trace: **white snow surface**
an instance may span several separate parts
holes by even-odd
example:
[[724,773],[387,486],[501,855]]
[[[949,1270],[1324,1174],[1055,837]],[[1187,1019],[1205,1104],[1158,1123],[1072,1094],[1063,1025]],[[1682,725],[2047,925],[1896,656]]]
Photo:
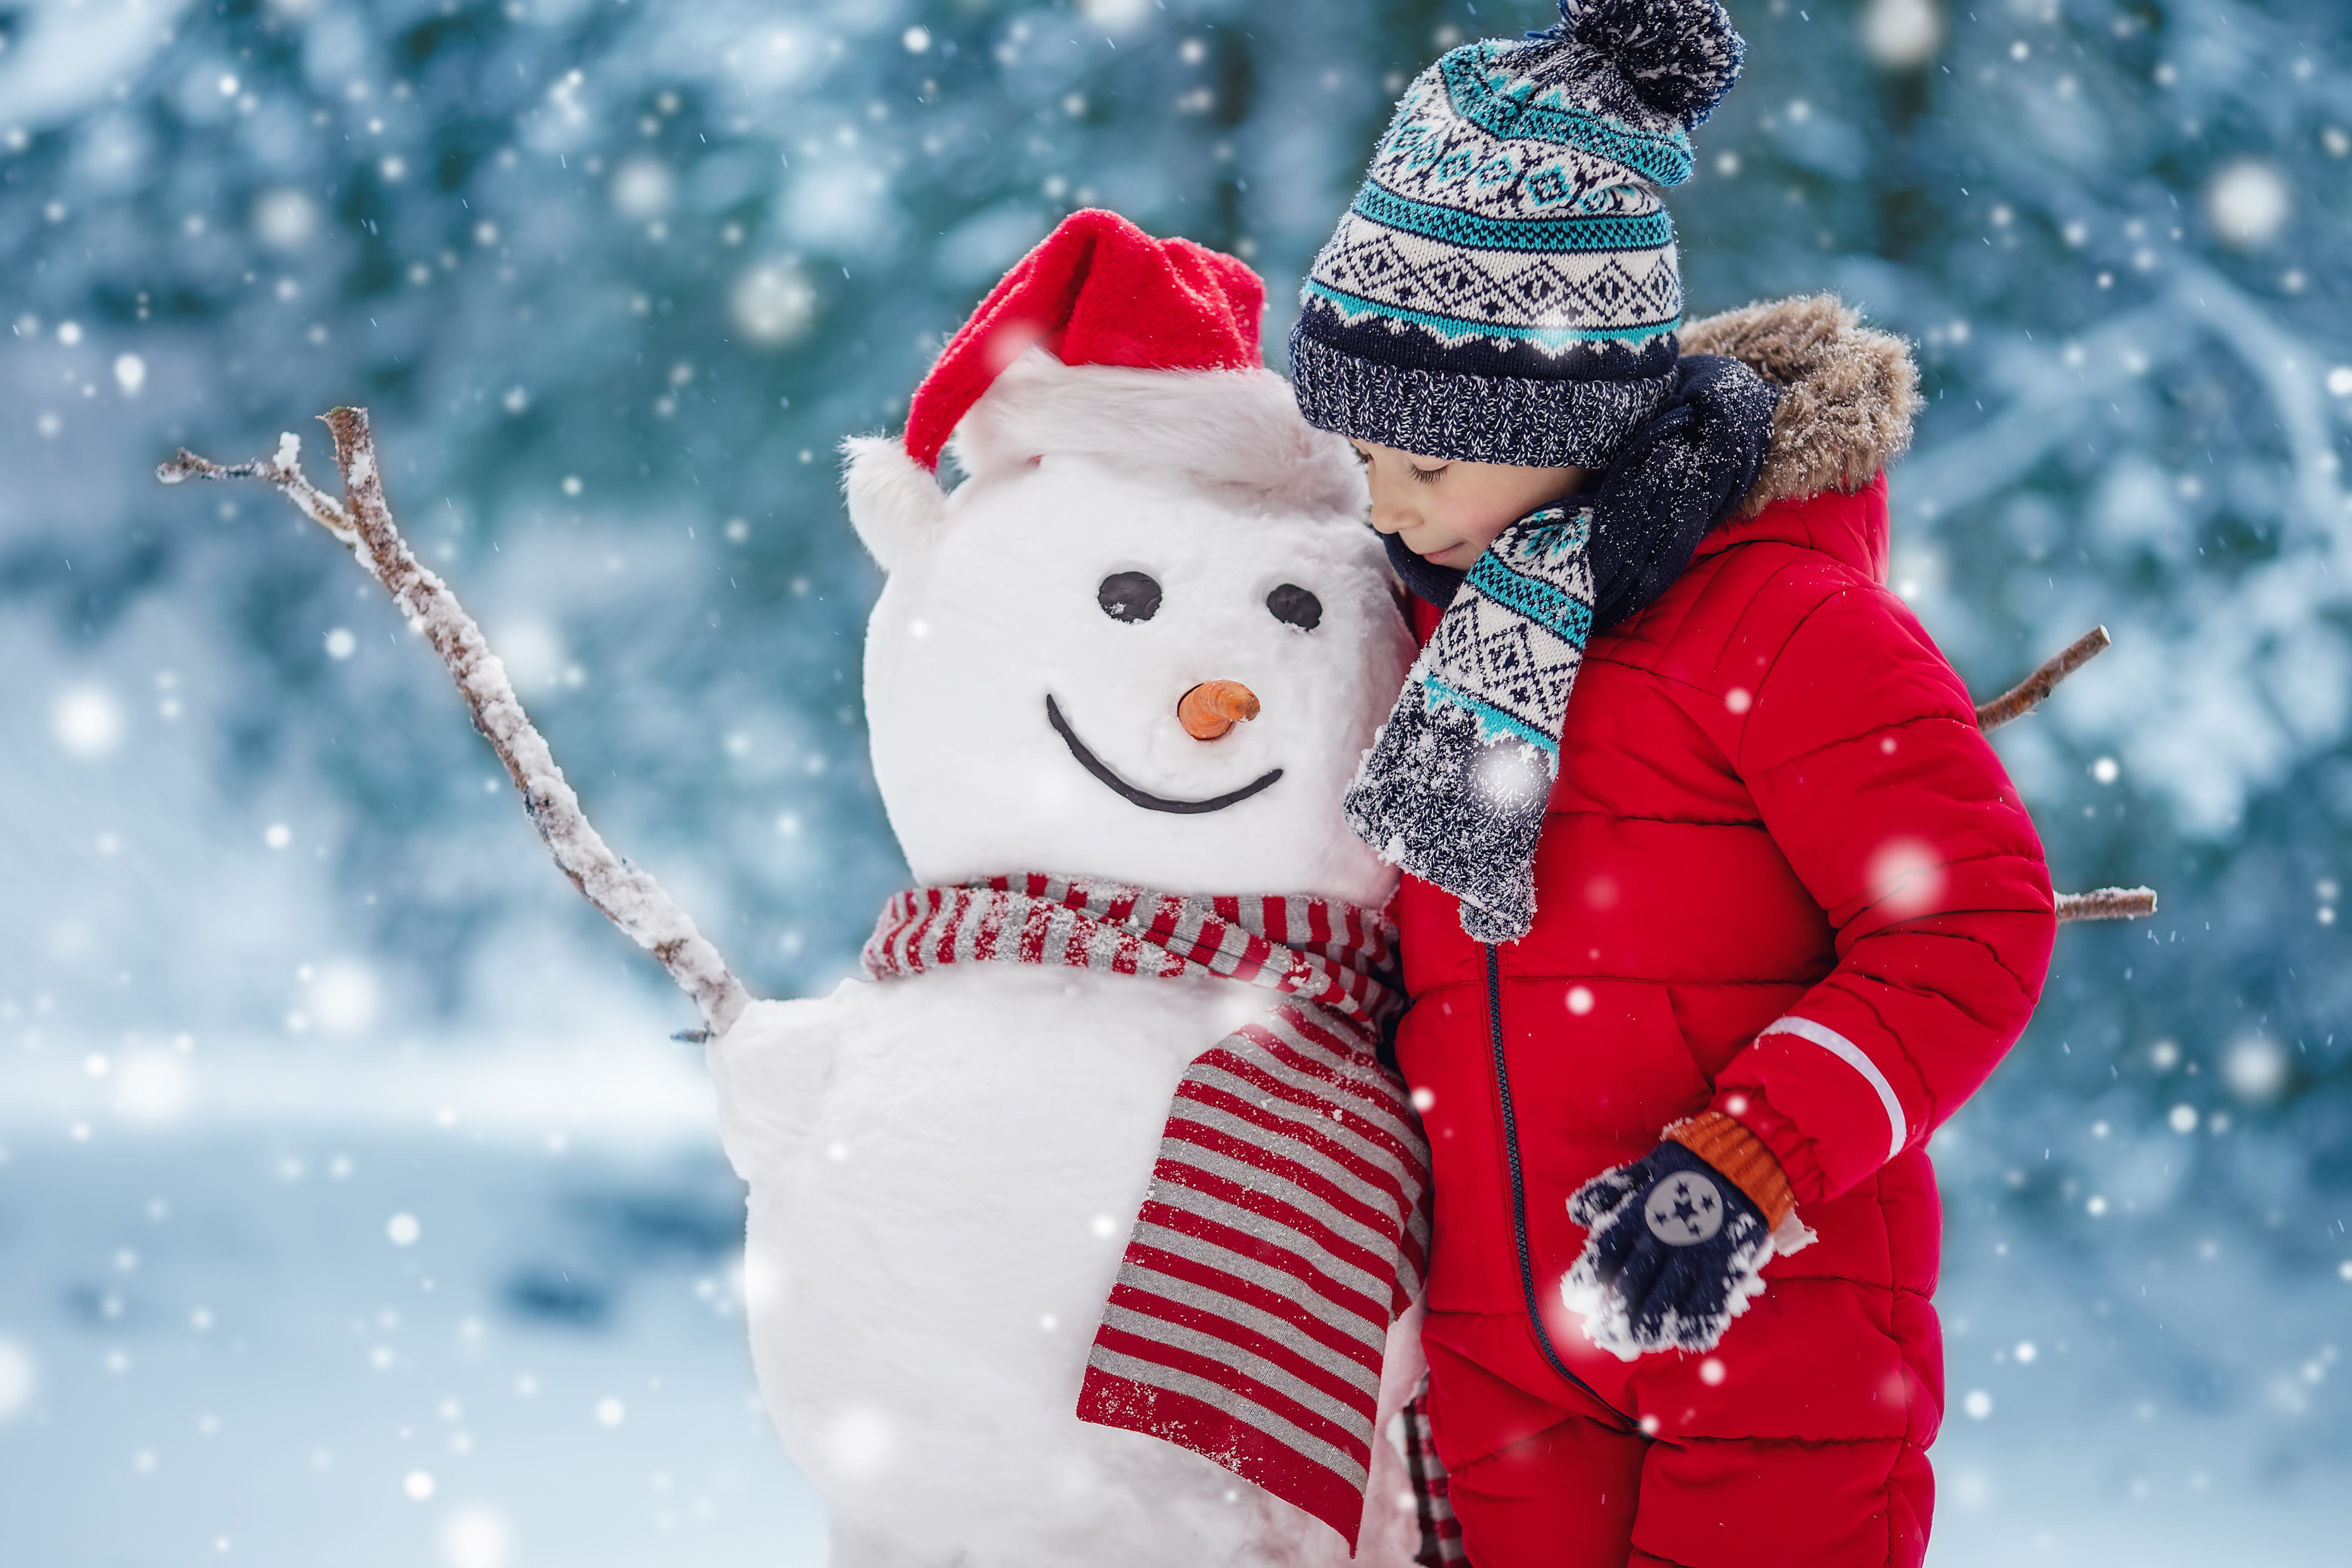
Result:
[[[966,422],[984,437],[958,447],[971,475],[940,504],[910,483],[896,447],[866,443],[856,462],[894,467],[887,484],[851,474],[852,520],[891,574],[867,626],[866,695],[875,773],[893,828],[918,879],[936,885],[1028,869],[1088,875],[1179,893],[1311,892],[1377,908],[1389,899],[1396,875],[1346,830],[1339,802],[1358,760],[1399,690],[1412,651],[1375,536],[1361,523],[1361,479],[1285,405],[1293,430],[1274,432],[1257,377],[1183,377],[1198,399],[1239,405],[1199,418],[1184,461],[1152,446],[1174,441],[1159,400],[1138,404],[1125,372],[1089,382],[1100,415],[1144,455],[1127,464],[1110,456],[1102,429],[1078,431],[1057,418],[1074,401],[1063,380],[1087,373],[1029,362],[1013,387],[994,389]],[[1190,688],[1210,679],[1239,680],[1261,700],[1261,715],[1213,742],[1194,741],[1176,721],[1177,702]],[[1047,697],[1097,760],[1135,788],[1171,801],[1207,801],[1283,770],[1265,792],[1223,810],[1187,815],[1141,809],[1089,774],[1046,718]],[[1123,571],[1150,574],[1164,595],[1150,620],[1116,621],[1097,602],[1102,581]],[[1269,490],[1264,442],[1293,442],[1314,474],[1306,495]],[[1265,598],[1284,583],[1313,592],[1324,613],[1311,632],[1276,620]],[[1019,420],[996,405],[1032,395],[1049,401],[1045,417]],[[1199,454],[1210,444],[1234,454],[1223,483]]]
[[[1074,1413],[1091,1342],[1149,1180],[1174,1089],[1187,1064],[1266,1005],[1265,993],[1220,979],[1173,981],[991,963],[840,987],[823,1000],[755,1004],[709,1048],[729,1156],[750,1187],[744,1297],[762,1394],[788,1447],[827,1500],[835,1567],[1344,1563],[1346,1542],[1315,1518],[1163,1440],[1081,1423]],[[1073,372],[1034,352],[984,397],[959,439],[966,479],[949,495],[893,441],[853,442],[847,487],[853,522],[890,575],[869,624],[865,682],[876,776],[895,832],[922,883],[1048,870],[1192,894],[1309,893],[1381,907],[1396,878],[1347,832],[1339,806],[1344,785],[1399,688],[1412,650],[1345,449],[1303,425],[1276,378]],[[1402,1565],[1418,1542],[1400,1454],[1376,1441],[1360,1561]],[[1178,700],[1207,679],[1240,680],[1261,700],[1260,717],[1204,742],[1179,724]],[[1095,759],[1134,790],[1171,802],[1205,803],[1281,770],[1261,792],[1215,811],[1155,810],[1100,779],[1048,721],[1049,697]],[[1413,1314],[1392,1330],[1380,1412],[1383,1430],[1422,1373]],[[1099,602],[1105,578],[1135,571],[1156,580],[1160,603],[1147,619],[1118,620]],[[1312,630],[1276,619],[1266,599],[1285,583],[1308,590],[1322,606]]]
[[[824,1000],[757,1004],[709,1050],[728,1154],[751,1188],[743,1289],[760,1386],[790,1452],[828,1501],[835,1568],[960,1562],[979,1568],[1076,1565],[1340,1564],[1348,1550],[1332,1530],[1201,1457],[1150,1436],[1084,1424],[1073,1415],[1088,1349],[1144,1193],[1172,1092],[1188,1062],[1263,1005],[1263,998],[1223,980],[1159,981],[1025,966],[985,965],[885,984],[848,981]],[[1387,1442],[1375,1442],[1360,1562],[1402,1565],[1419,1542],[1402,1460]],[[1383,1429],[1420,1379],[1416,1311],[1392,1328],[1380,1412]]]

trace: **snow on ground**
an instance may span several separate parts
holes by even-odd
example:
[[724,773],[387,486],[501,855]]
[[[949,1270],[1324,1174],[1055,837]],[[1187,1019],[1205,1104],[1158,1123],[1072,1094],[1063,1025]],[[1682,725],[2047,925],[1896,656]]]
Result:
[[[519,1568],[663,1563],[791,1568],[824,1560],[821,1505],[777,1446],[755,1395],[740,1310],[740,1189],[719,1156],[707,1089],[691,1052],[649,1044],[604,1054],[434,1052],[353,1066],[332,1098],[284,1068],[282,1048],[191,1053],[184,1116],[162,1122],[108,1073],[10,1066],[0,1126],[0,1495],[14,1561],[53,1566],[218,1563]],[[2338,1478],[2352,1443],[2345,1364],[2352,1281],[2273,1264],[2261,1241],[2179,1211],[2095,1249],[1990,1218],[1954,1196],[1944,1288],[1949,1415],[1941,1442],[1935,1567],[2336,1563],[2346,1550]]]
[[1976,1226],[1951,1226],[1938,1305],[1946,1326],[1948,1418],[1934,1455],[1939,1493],[1932,1568],[2044,1563],[2082,1568],[2234,1563],[2325,1564],[2351,1557],[2341,1485],[2352,1429],[2340,1352],[2352,1345],[2352,1282],[2328,1278],[2280,1279],[2255,1250],[2221,1230],[2178,1229],[2142,1257],[2088,1256],[2046,1238],[2003,1241]]
[[452,1058],[441,1106],[387,1082],[333,1116],[286,1113],[290,1097],[258,1058],[204,1079],[213,1115],[160,1127],[116,1112],[100,1088],[20,1095],[32,1075],[11,1072],[0,1128],[0,1493],[9,1562],[63,1567],[207,1563],[526,1568],[531,1564],[816,1564],[824,1556],[821,1507],[776,1443],[754,1390],[740,1309],[740,1190],[720,1159],[695,1068],[631,1072],[643,1113],[577,1120],[493,1116],[491,1084],[509,1106],[576,1100],[576,1070],[527,1060],[471,1073]]

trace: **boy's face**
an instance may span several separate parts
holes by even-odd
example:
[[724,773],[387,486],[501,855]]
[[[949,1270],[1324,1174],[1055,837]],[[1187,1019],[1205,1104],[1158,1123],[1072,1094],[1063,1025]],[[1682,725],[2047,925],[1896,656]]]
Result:
[[1407,548],[1432,563],[1466,571],[1506,528],[1535,509],[1580,489],[1588,470],[1575,467],[1533,468],[1429,458],[1360,439],[1352,443],[1364,464],[1371,495],[1371,524],[1381,533],[1398,535]]

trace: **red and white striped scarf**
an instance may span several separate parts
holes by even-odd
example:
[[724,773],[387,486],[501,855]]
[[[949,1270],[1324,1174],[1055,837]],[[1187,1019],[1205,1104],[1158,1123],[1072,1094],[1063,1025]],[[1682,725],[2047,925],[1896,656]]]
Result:
[[1394,931],[1378,912],[1309,897],[1186,898],[1036,875],[899,893],[890,900],[863,953],[866,973],[880,981],[953,963],[994,962],[1064,966],[1160,978],[1216,975],[1274,992],[1262,1016],[1225,1037],[1191,1064],[1175,1091],[1150,1183],[1093,1345],[1076,1413],[1088,1422],[1150,1434],[1196,1452],[1328,1522],[1354,1546],[1363,1507],[1388,1328],[1419,1293],[1429,1242],[1427,1146],[1402,1083],[1374,1054],[1381,1021],[1399,1005],[1389,971]]

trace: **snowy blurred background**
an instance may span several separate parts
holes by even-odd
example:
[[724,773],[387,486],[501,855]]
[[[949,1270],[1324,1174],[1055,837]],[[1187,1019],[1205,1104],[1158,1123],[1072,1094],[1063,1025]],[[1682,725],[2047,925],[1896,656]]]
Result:
[[[719,1157],[685,1005],[556,876],[438,668],[333,543],[258,489],[156,487],[151,469],[179,443],[234,461],[301,432],[314,473],[330,471],[320,410],[368,405],[408,533],[481,617],[601,827],[659,874],[765,994],[829,987],[902,874],[865,765],[857,649],[876,584],[835,499],[835,443],[896,422],[929,358],[997,273],[1071,206],[1093,204],[1248,257],[1270,279],[1277,353],[1298,275],[1345,204],[1395,91],[1452,42],[1547,24],[1536,1],[785,0],[0,0],[0,1556],[39,1564],[819,1563],[823,1520],[756,1409],[736,1305],[740,1194]],[[2352,400],[2352,18],[2332,0],[1734,0],[1751,62],[1674,202],[1694,310],[1830,287],[1917,343],[1931,403],[1896,486],[1896,582],[1981,696],[2099,621],[2118,646],[2000,744],[2046,836],[2061,887],[2151,882],[2165,912],[2132,928],[2068,930],[2032,1032],[1937,1145],[1948,1203],[1939,1563],[2341,1562],[2352,1448],[2352,974],[2336,914],[2352,864],[2352,511],[2342,466]]]

